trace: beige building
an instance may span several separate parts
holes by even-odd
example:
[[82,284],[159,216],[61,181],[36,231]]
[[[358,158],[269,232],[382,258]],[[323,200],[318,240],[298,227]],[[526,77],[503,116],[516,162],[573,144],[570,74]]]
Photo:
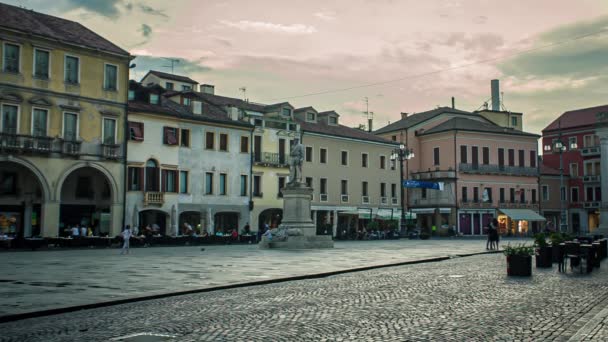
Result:
[[81,25],[75,22],[0,3],[0,100],[0,185],[0,230],[11,235],[22,236],[56,236],[70,225],[94,226],[96,232],[114,235],[120,232],[123,221],[124,187],[124,128],[126,113],[129,62],[131,58],[129,53]]
[[390,157],[392,151],[399,145],[364,131],[339,124],[339,114],[333,111],[317,112],[312,106],[295,110],[296,121],[300,124],[302,133],[302,143],[305,147],[305,160],[303,166],[304,179],[314,190],[311,205],[313,220],[319,229],[323,228],[322,224],[326,224],[329,232],[329,226],[334,237],[344,238],[356,236],[356,231],[367,227],[371,219],[386,223],[392,220],[399,221],[401,216],[400,205],[400,181],[398,165],[391,164]]

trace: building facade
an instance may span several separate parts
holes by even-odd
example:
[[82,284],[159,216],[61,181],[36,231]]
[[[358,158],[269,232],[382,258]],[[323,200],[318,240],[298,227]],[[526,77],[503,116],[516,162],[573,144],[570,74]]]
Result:
[[[566,214],[566,220],[564,224],[570,232],[593,233],[600,224],[600,209],[602,201],[601,186],[601,164],[600,139],[596,133],[596,116],[600,113],[608,112],[608,105],[567,111],[542,130],[543,166],[560,171],[560,154],[563,165],[564,185],[561,191],[564,210]],[[561,153],[554,150],[554,144],[558,139],[563,143],[564,149]],[[561,227],[561,215],[556,218],[556,227]],[[555,196],[559,197],[561,184],[554,191]],[[541,183],[548,183],[545,179],[549,175],[543,175]]]
[[194,91],[170,92],[157,85],[148,87],[132,82],[129,106],[129,126],[130,132],[128,162],[127,217],[131,217],[132,224],[141,228],[157,226],[162,235],[181,235],[188,225],[202,233],[227,233],[234,229],[240,230],[249,220],[249,187],[251,176],[250,143],[253,126],[238,119],[232,120],[225,111],[201,98]]
[[131,59],[129,53],[77,23],[5,4],[0,4],[0,52],[1,58],[0,81],[0,173],[2,188],[0,192],[0,228],[3,232],[20,236],[57,236],[71,225],[93,226],[96,233],[113,235],[119,233],[123,222],[124,188],[124,132],[126,113],[129,63]]

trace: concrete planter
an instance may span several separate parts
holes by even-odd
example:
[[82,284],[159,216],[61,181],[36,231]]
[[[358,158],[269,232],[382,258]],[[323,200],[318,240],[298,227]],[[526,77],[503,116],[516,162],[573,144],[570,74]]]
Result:
[[532,262],[532,257],[529,255],[511,255],[507,257],[507,276],[531,276]]

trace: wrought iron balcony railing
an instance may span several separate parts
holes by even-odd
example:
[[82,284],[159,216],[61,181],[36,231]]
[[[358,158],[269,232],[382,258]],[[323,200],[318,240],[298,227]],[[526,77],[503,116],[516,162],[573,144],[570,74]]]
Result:
[[504,165],[482,164],[460,163],[459,166],[459,171],[463,173],[478,174],[488,174],[522,176],[538,176],[538,169],[534,167],[530,167],[508,166]]
[[285,167],[289,165],[290,159],[289,155],[285,154],[273,153],[263,152],[265,153],[254,153],[254,164],[259,165],[272,166]]

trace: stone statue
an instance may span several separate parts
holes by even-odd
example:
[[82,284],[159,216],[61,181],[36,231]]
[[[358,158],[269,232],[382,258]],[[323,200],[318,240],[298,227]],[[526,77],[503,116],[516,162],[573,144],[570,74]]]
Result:
[[304,158],[304,148],[302,144],[300,144],[299,139],[295,138],[291,151],[290,160],[290,180],[288,184],[293,185],[301,183],[302,177],[302,165]]

